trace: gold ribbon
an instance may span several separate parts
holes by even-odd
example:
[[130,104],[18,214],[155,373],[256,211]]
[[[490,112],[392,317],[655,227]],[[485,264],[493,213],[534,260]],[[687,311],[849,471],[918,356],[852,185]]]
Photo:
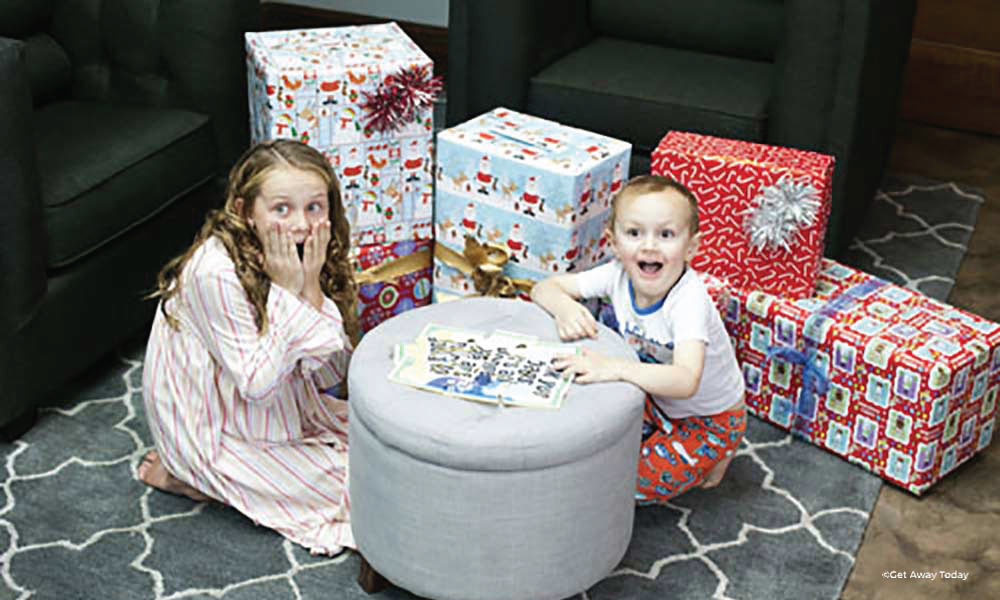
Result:
[[402,276],[430,266],[431,260],[431,248],[425,248],[412,254],[392,260],[384,261],[363,271],[355,272],[354,279],[359,286],[374,283],[387,283],[393,281]]
[[481,243],[470,235],[466,235],[464,253],[460,254],[438,242],[434,242],[434,256],[449,266],[458,270],[472,279],[478,295],[508,298],[530,293],[534,282],[527,279],[512,278],[503,274],[503,269],[509,258],[509,254],[504,247],[490,243]]

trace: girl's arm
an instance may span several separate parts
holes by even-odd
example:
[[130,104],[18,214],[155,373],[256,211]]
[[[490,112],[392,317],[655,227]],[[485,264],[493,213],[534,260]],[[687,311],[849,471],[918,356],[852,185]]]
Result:
[[185,294],[190,306],[193,325],[215,359],[235,384],[241,396],[249,402],[267,402],[270,395],[297,365],[299,360],[308,357],[325,357],[343,348],[341,318],[334,305],[331,315],[328,306],[319,312],[294,294],[275,284],[270,287],[267,303],[267,327],[263,334],[259,334],[255,321],[255,311],[231,265],[209,269],[193,269],[186,284],[192,286],[189,294]]
[[586,337],[596,338],[598,330],[596,320],[587,308],[577,301],[580,296],[576,274],[563,274],[553,276],[535,284],[531,291],[531,299],[554,317],[558,333],[561,339],[569,341]]
[[694,395],[699,386],[704,364],[705,344],[699,340],[689,340],[676,343],[673,355],[673,364],[668,365],[664,364],[644,363],[615,358],[584,349],[581,355],[560,357],[552,363],[557,370],[566,370],[575,375],[574,381],[578,383],[587,383],[607,381],[624,381],[632,383],[650,394],[674,398],[688,398]]

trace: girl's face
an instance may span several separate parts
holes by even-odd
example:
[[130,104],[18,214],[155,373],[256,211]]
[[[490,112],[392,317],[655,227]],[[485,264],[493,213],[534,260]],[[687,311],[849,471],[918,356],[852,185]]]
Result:
[[[303,244],[315,225],[329,219],[328,187],[323,178],[316,172],[287,166],[273,168],[262,181],[259,195],[254,199],[248,219],[257,231],[259,236],[276,225],[284,232],[290,233],[295,244]],[[238,208],[242,209],[240,199]]]
[[693,257],[697,247],[698,234],[692,235],[690,228],[690,205],[686,198],[674,190],[666,190],[622,197],[616,207],[614,230],[610,232],[611,247],[615,255],[621,262],[633,286],[636,305],[640,308],[645,308],[659,302],[682,275],[686,262]]

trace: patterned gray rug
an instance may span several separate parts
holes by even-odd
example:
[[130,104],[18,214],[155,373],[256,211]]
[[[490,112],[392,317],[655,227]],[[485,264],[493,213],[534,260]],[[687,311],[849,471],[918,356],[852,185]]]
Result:
[[[142,340],[130,345],[63,390],[56,403],[44,410],[36,427],[15,444],[0,445],[2,501],[0,511],[0,600],[29,597],[42,600],[223,598],[227,600],[360,599],[369,597],[355,584],[359,558],[351,551],[334,558],[314,557],[229,509],[152,491],[132,478],[138,463],[151,444],[143,414],[141,380]],[[691,492],[668,506],[637,509],[633,539],[623,562],[609,577],[579,596],[579,600],[690,598],[837,598],[848,576],[867,521],[882,484],[878,478],[753,417],[742,447],[720,489]],[[971,233],[981,199],[978,192],[962,186],[907,177],[887,179],[862,232],[845,261],[938,298],[946,298]],[[373,598],[412,599],[412,595],[392,587]]]

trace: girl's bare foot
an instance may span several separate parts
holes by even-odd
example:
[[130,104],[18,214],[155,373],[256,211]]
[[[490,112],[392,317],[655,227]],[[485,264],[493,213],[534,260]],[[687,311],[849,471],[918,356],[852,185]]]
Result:
[[732,455],[726,457],[713,467],[706,476],[700,487],[706,489],[715,487],[720,484],[733,457]]
[[187,497],[199,502],[211,500],[210,498],[189,485],[179,480],[168,472],[162,462],[157,452],[154,450],[147,453],[137,470],[138,478],[146,484],[166,492]]

